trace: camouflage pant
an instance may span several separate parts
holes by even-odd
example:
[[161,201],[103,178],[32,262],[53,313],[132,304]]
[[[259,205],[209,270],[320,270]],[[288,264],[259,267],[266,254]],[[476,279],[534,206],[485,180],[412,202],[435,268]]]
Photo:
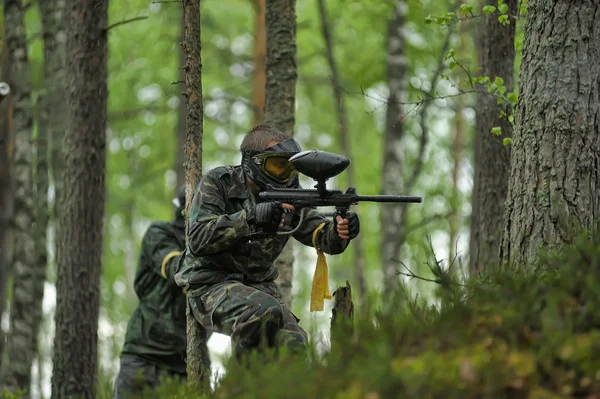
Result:
[[280,347],[284,346],[295,352],[302,351],[306,347],[308,339],[306,333],[298,324],[299,320],[282,301],[280,291],[275,283],[249,284],[233,281],[225,282],[200,288],[189,293],[190,306],[196,318],[202,326],[208,330],[231,336],[233,352],[237,358],[252,349],[259,348],[263,342],[269,347]]
[[157,366],[138,357],[123,354],[120,360],[120,369],[115,381],[113,393],[113,399],[122,399],[139,398],[143,397],[143,391],[147,388],[152,389],[157,387],[160,383],[162,378],[170,377],[185,380],[186,376],[181,374],[162,369]]

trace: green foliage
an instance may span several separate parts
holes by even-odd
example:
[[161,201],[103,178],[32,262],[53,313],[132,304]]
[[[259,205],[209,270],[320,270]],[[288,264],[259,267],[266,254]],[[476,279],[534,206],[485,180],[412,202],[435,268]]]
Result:
[[[600,394],[600,317],[597,310],[600,305],[600,242],[581,236],[573,246],[564,248],[562,253],[544,254],[537,265],[528,268],[505,266],[467,283],[459,280],[445,269],[436,268],[443,275],[436,288],[437,305],[429,305],[421,300],[413,299],[402,289],[397,298],[388,298],[392,310],[378,313],[374,316],[361,314],[356,321],[356,335],[335,341],[333,350],[320,357],[313,350],[309,351],[310,363],[284,356],[277,361],[253,361],[247,369],[233,363],[227,366],[227,373],[206,397],[223,398],[383,398],[392,397],[415,398],[548,398],[591,397]],[[194,391],[177,391],[180,397],[196,397]]]

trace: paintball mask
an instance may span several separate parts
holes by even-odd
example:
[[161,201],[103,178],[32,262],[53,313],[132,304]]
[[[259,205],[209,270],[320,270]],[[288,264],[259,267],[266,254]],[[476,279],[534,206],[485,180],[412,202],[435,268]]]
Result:
[[260,151],[244,151],[242,154],[242,166],[247,176],[251,179],[262,189],[267,189],[268,184],[281,188],[288,188],[297,187],[299,181],[297,171],[288,159],[302,150],[300,146],[294,139],[289,139]]

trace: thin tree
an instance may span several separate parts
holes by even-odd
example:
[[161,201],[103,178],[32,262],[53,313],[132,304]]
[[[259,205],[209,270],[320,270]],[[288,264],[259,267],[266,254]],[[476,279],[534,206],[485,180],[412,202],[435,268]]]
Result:
[[[267,40],[265,111],[264,122],[276,127],[290,137],[293,137],[295,118],[295,94],[297,75],[296,52],[296,25],[295,0],[273,0],[266,3],[265,19]],[[282,292],[283,301],[291,308],[292,300],[293,262],[293,242],[291,239],[275,262],[279,271],[279,276],[276,281]]]
[[[382,188],[383,194],[399,194],[404,188],[404,121],[405,110],[402,104],[407,101],[406,70],[404,19],[407,8],[405,1],[397,1],[393,10],[393,15],[388,24],[387,39],[387,79],[390,90],[387,106],[383,156],[383,181]],[[404,207],[393,204],[384,204],[381,207],[380,219],[382,232],[381,253],[381,258],[384,275],[384,287],[386,292],[392,292],[397,287],[397,262],[393,261],[399,256],[401,247],[404,241],[404,232],[402,228]]]
[[8,57],[12,75],[10,80],[13,115],[14,152],[12,159],[14,182],[14,212],[12,224],[14,237],[12,267],[12,298],[10,310],[10,325],[7,341],[7,362],[5,368],[5,385],[11,393],[19,389],[29,395],[31,376],[31,365],[36,353],[36,337],[33,332],[34,316],[32,312],[38,299],[33,296],[35,275],[34,205],[32,165],[33,144],[32,140],[33,114],[27,42],[24,21],[24,8],[21,0],[4,0],[4,15],[7,43]]
[[266,28],[265,24],[266,0],[255,0],[255,31],[253,61],[254,62],[253,81],[253,97],[254,119],[255,125],[262,123],[264,116],[266,80]]
[[[11,167],[12,129],[12,102],[9,95],[4,98],[0,97],[0,318],[4,313],[7,300],[7,281],[9,276],[11,248],[11,224],[13,207]],[[0,81],[5,83],[10,81],[10,73],[11,69],[9,64],[5,30],[4,24],[2,24],[2,50],[0,53]],[[2,329],[0,329],[0,376],[3,375],[1,358],[3,359],[5,339]]]
[[[201,45],[200,0],[183,0],[184,26],[184,39],[182,43],[185,60],[184,68],[185,74],[186,124],[186,138],[184,150],[184,165],[186,181],[186,204],[185,211],[188,215],[194,192],[202,177],[202,150],[203,122]],[[188,302],[186,313],[187,319],[187,365],[188,381],[200,391],[209,387],[210,369],[210,361],[207,343],[207,331],[202,327],[191,313]],[[187,217],[186,219],[186,237],[189,227]]]
[[[185,86],[182,84],[180,86],[182,89],[179,96],[180,102],[178,109],[177,142],[175,165],[176,179],[175,196],[179,191],[180,187],[185,184],[186,176],[184,166],[185,157],[184,150],[186,139],[186,125],[187,107],[185,93]],[[186,55],[183,49],[183,43],[185,39],[185,22],[182,8],[182,11],[180,25],[180,44],[179,48],[180,72],[180,82],[183,83],[185,80],[185,73]]]
[[600,75],[600,26],[597,22],[600,15],[599,1],[529,0],[527,6],[527,18],[524,35],[523,57],[519,79],[521,83],[511,151],[511,165],[500,256],[504,262],[527,266],[538,259],[539,249],[552,250],[573,242],[574,238],[584,230],[592,230],[598,227],[600,215],[600,106],[600,87],[597,80]]
[[67,0],[65,10],[66,46],[66,56],[69,61],[66,66],[67,86],[66,104],[68,111],[68,126],[64,139],[64,162],[63,177],[64,187],[58,197],[57,271],[57,302],[55,322],[56,330],[53,355],[52,398],[58,399],[75,397],[84,399],[95,398],[97,387],[97,367],[98,319],[100,300],[101,257],[103,246],[103,224],[105,200],[105,177],[107,110],[108,0],[89,2]]
[[[321,23],[321,29],[326,49],[326,56],[329,67],[336,108],[337,123],[343,151],[346,156],[351,157],[350,138],[351,140],[348,122],[347,112],[342,86],[339,75],[337,63],[334,54],[333,35],[324,0],[318,0],[318,5]],[[360,235],[354,239],[353,247],[354,251],[354,274],[357,281],[358,288],[357,303],[365,298],[366,294],[365,267],[362,242],[362,236]],[[354,167],[351,165],[347,170],[348,185],[353,188],[355,181],[354,174]]]
[[[505,110],[492,95],[480,94],[477,99],[474,150],[474,179],[472,197],[472,212],[470,228],[470,250],[469,263],[471,273],[476,273],[484,269],[490,261],[497,259],[503,227],[504,204],[507,194],[510,163],[510,149],[502,143],[505,138],[512,136],[512,127],[506,118],[501,118],[501,112]],[[482,76],[487,76],[494,80],[496,76],[502,78],[507,89],[511,91],[513,86],[515,25],[514,20],[507,26],[503,26],[495,15],[482,16],[477,35],[477,48]],[[505,3],[508,7],[507,15],[515,15],[517,7],[517,0],[506,0]],[[498,136],[491,133],[492,129],[497,126],[501,127],[502,134]],[[498,4],[492,0],[487,0],[484,5]]]

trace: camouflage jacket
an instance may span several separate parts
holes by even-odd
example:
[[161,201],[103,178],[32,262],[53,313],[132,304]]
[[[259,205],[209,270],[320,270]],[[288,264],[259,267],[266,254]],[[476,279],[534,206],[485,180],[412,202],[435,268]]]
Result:
[[[210,171],[204,176],[194,194],[189,214],[189,232],[184,264],[174,279],[179,286],[193,289],[227,280],[236,280],[251,283],[272,282],[278,277],[278,271],[274,264],[291,235],[280,235],[265,237],[253,237],[253,232],[246,219],[247,210],[255,201],[254,196],[248,192],[244,173],[240,165],[219,167]],[[339,238],[333,221],[322,216],[315,209],[307,209],[301,226],[292,236],[305,245],[312,246],[312,233],[322,222],[327,223],[318,233],[316,241],[318,247],[326,253],[333,254],[343,253],[349,243]],[[286,226],[296,226],[299,220],[299,212],[295,212],[286,222]]]
[[153,222],[143,237],[138,265],[134,283],[134,289],[139,299],[139,303],[127,327],[124,346],[122,353],[138,356],[160,367],[180,373],[186,373],[185,355],[186,351],[186,298],[181,288],[174,283],[174,275],[178,268],[185,245],[185,229],[183,217],[169,222]]

